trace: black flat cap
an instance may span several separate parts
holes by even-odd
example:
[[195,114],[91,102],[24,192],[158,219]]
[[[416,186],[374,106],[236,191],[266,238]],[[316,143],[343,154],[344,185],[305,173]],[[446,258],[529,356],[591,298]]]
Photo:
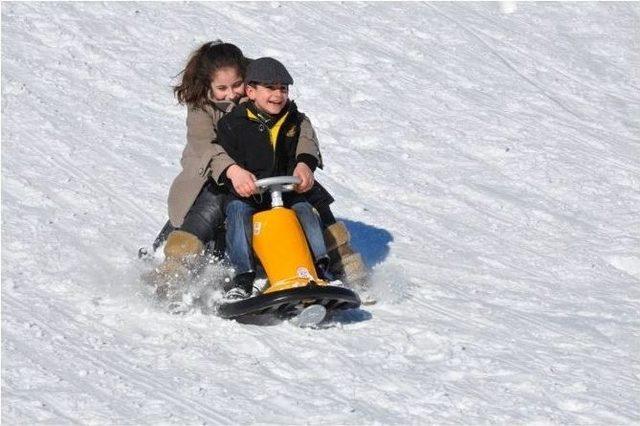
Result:
[[246,81],[249,83],[278,84],[289,85],[293,84],[293,79],[283,64],[275,59],[268,57],[264,57],[253,60],[248,66],[246,77]]

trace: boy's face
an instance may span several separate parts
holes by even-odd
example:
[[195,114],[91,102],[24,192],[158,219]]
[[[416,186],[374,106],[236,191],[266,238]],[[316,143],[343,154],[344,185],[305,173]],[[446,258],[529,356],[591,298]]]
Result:
[[256,84],[255,87],[248,85],[246,87],[247,95],[255,104],[261,110],[271,115],[276,115],[280,113],[288,102],[288,86],[280,84]]

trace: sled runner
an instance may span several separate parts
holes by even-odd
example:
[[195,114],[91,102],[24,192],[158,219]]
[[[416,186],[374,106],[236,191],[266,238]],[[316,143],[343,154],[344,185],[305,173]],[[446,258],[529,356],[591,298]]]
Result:
[[[223,303],[218,308],[218,312],[221,317],[230,319],[253,315],[274,314],[280,317],[292,317],[301,313],[318,322],[324,318],[324,312],[329,311],[358,308],[361,303],[359,296],[349,289],[332,285],[318,276],[304,233],[293,209],[285,208],[282,198],[282,192],[293,190],[294,185],[301,182],[297,177],[282,176],[257,180],[256,184],[262,191],[271,190],[272,207],[268,210],[256,213],[253,217],[253,249],[268,277],[268,286],[259,294],[245,299]],[[309,309],[312,305],[318,307]]]

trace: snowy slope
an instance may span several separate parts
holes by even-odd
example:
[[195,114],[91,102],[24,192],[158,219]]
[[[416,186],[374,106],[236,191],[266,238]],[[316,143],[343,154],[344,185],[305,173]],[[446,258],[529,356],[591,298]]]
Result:
[[[2,3],[2,424],[413,424],[448,423],[630,424],[640,422],[640,7],[638,3],[518,3],[516,12],[504,15],[497,3]],[[249,57],[272,55],[287,64],[296,82],[292,95],[317,128],[327,166],[317,177],[335,196],[334,212],[346,222],[372,270],[380,304],[343,315],[319,330],[240,324],[197,312],[175,317],[162,312],[145,296],[136,277],[146,268],[135,259],[138,247],[149,244],[166,219],[165,198],[185,140],[185,109],[175,104],[170,88],[188,53],[202,42],[217,38],[237,43]]]

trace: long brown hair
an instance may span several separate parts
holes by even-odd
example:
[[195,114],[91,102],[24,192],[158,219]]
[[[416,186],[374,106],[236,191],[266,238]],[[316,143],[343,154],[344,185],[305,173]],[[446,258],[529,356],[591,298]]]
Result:
[[240,49],[236,46],[230,43],[224,43],[219,40],[215,40],[204,44],[190,55],[186,67],[178,75],[182,74],[182,81],[177,85],[173,87],[173,92],[180,104],[186,104],[190,106],[203,107],[208,100],[208,95],[211,85],[212,74],[219,69],[226,67],[236,68],[241,77],[244,78],[246,72],[247,60]]

